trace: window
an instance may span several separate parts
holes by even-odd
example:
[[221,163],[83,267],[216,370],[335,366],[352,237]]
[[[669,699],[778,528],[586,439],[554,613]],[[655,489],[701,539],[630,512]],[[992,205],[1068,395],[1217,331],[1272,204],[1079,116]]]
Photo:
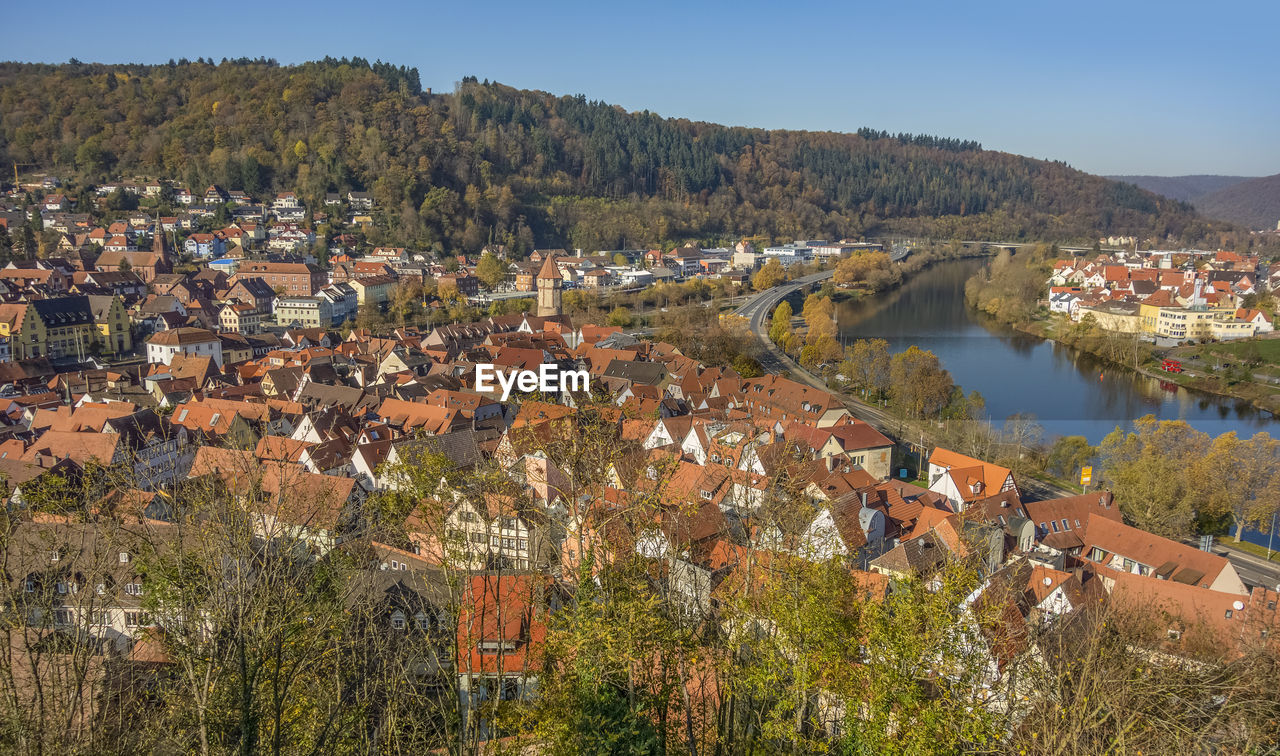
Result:
[[98,595],[101,595],[105,594],[105,584],[101,583],[96,585],[95,590]]
[[405,617],[398,612],[392,616],[391,623],[393,628],[397,630],[404,630],[406,625]]
[[1048,533],[1049,530],[1048,525],[1046,522],[1042,522],[1039,526],[1040,530],[1046,533]]
[[105,610],[94,610],[90,616],[90,623],[95,626],[104,626],[110,624],[110,618],[109,611]]
[[128,552],[120,552],[118,557],[120,563],[127,563],[129,560],[129,556]]
[[58,609],[54,611],[54,623],[57,625],[71,625],[73,621],[71,609]]
[[135,611],[125,611],[125,625],[128,627],[144,627],[151,625],[151,619],[148,613]]
[[1081,524],[1079,520],[1075,518],[1074,523],[1076,528],[1080,528]]
[[60,554],[58,550],[52,550],[50,553],[50,562],[56,562],[60,560]]
[[25,580],[24,583],[24,592],[31,593],[35,591],[35,586],[33,580]]
[[475,522],[477,518],[474,512],[468,511],[461,511],[459,514],[459,519],[464,522]]
[[1100,562],[1104,561],[1107,553],[1099,548],[1095,547],[1090,551],[1089,558],[1094,561]]
[[1050,521],[1050,525],[1054,533],[1059,533],[1059,526],[1057,521]]
[[1069,531],[1070,527],[1067,519],[1061,519],[1062,526],[1064,531]]
[[57,593],[62,594],[68,593],[68,582],[56,582],[56,589]]
[[417,629],[426,632],[429,628],[429,619],[425,613],[419,612],[414,617]]
[[211,427],[215,427],[219,421],[221,417],[220,413],[214,413],[210,420],[209,425]]
[[1002,515],[998,515],[998,519],[1001,525],[1003,526],[1007,525],[1006,519],[1004,515],[1000,514]]
[[480,532],[471,533],[471,540],[473,543],[482,544],[485,542],[485,534]]
[[1225,618],[1228,619],[1232,619],[1233,615],[1233,610],[1228,608],[1225,612]]
[[184,422],[188,414],[189,410],[184,408],[179,414],[177,420],[178,424]]
[[127,595],[134,596],[144,596],[142,584],[138,583],[129,583],[125,585],[124,590]]

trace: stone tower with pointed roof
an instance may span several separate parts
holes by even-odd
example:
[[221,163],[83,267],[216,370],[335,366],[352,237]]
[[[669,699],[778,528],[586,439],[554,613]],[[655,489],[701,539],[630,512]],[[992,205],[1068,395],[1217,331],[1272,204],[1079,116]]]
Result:
[[536,317],[549,317],[561,315],[562,280],[559,270],[555,263],[553,256],[547,255],[536,277],[537,302],[536,311]]

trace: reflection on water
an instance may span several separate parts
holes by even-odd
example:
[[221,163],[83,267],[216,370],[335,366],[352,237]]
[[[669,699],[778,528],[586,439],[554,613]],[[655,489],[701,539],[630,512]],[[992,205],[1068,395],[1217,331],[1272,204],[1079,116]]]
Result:
[[899,289],[863,300],[845,302],[837,308],[837,322],[844,342],[860,338],[885,338],[895,353],[913,344],[935,352],[965,391],[976,390],[984,396],[990,416],[998,422],[1020,411],[1034,414],[1049,435],[1082,434],[1095,443],[1116,427],[1148,413],[1164,419],[1184,419],[1197,428],[1213,435],[1233,430],[1244,436],[1263,430],[1277,434],[1276,419],[1241,401],[1196,393],[1101,363],[1092,356],[1013,330],[965,307],[963,292],[964,281],[985,263],[982,259],[942,262],[916,275]]

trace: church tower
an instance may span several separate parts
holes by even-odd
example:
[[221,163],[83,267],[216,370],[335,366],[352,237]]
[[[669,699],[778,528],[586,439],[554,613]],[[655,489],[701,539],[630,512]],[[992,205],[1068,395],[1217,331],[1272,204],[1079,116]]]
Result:
[[545,259],[536,277],[537,304],[536,311],[536,317],[553,317],[561,314],[562,278],[552,256],[548,255]]
[[157,211],[151,250],[154,259],[151,261],[156,273],[170,274],[173,270],[171,255],[163,226],[162,219]]

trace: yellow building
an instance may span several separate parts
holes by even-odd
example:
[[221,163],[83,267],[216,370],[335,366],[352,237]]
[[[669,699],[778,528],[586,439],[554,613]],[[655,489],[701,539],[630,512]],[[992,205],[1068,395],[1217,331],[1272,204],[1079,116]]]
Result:
[[87,296],[75,296],[29,301],[17,337],[11,340],[13,359],[45,357],[54,360],[67,358],[81,360],[93,355],[92,347],[101,337]]
[[52,360],[67,359],[83,360],[99,354],[116,355],[133,350],[132,336],[127,312],[118,296],[71,296],[31,301],[25,304],[0,305],[0,336],[10,337],[13,360],[46,357]]
[[1131,303],[1110,302],[1088,307],[1082,307],[1078,310],[1080,319],[1091,315],[1100,328],[1111,331],[1134,334],[1142,332],[1142,325],[1139,305]]
[[1145,298],[1140,304],[1139,312],[1141,320],[1141,329],[1142,333],[1155,334],[1160,311],[1165,308],[1175,308],[1179,306],[1173,297],[1172,291],[1160,290]]
[[1161,308],[1157,319],[1156,336],[1179,340],[1201,340],[1214,338],[1213,327],[1214,322],[1227,320],[1230,316],[1224,311],[1198,307],[1194,308]]
[[358,305],[362,307],[371,304],[385,310],[391,299],[392,293],[397,283],[397,279],[389,275],[376,275],[352,279],[348,282],[356,292]]
[[88,297],[96,325],[100,334],[104,353],[114,355],[129,353],[133,350],[133,341],[130,318],[121,298],[117,295],[107,296],[90,295]]

